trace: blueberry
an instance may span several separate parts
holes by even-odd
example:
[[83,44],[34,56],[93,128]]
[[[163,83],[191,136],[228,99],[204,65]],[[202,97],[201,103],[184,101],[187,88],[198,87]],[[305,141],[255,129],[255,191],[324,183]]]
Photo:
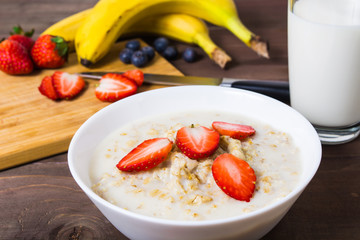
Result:
[[194,48],[189,47],[187,48],[186,48],[182,55],[184,60],[185,60],[185,61],[190,63],[195,61],[197,57],[197,54],[195,50],[194,49]]
[[165,37],[161,37],[156,39],[155,38],[154,45],[155,49],[160,53],[161,53],[168,47],[169,43],[168,39],[164,38]]
[[126,48],[130,49],[134,51],[136,51],[140,49],[140,42],[137,40],[131,40],[130,42],[129,40],[126,44]]
[[154,47],[149,46],[145,46],[140,50],[142,51],[147,55],[148,61],[150,61],[154,58],[155,54],[155,52],[153,48]]
[[173,46],[169,46],[164,50],[163,55],[167,60],[173,60],[177,57],[178,53],[176,48]]
[[135,51],[132,56],[131,59],[132,64],[136,66],[137,67],[144,67],[148,61],[147,55],[142,51],[140,50],[136,51]]
[[133,50],[126,48],[125,48],[120,52],[119,57],[122,62],[127,64],[131,63],[131,58],[134,52]]

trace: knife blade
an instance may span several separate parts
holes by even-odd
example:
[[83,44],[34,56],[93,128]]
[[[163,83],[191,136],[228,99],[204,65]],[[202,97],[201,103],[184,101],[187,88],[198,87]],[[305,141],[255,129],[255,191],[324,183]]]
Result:
[[[174,86],[189,85],[209,85],[225,87],[229,87],[248,90],[263,94],[276,99],[283,102],[288,103],[290,102],[289,85],[287,81],[265,80],[251,80],[245,79],[223,78],[198,77],[196,76],[180,76],[170,75],[156,74],[144,73],[144,83],[154,84]],[[99,80],[101,77],[110,72],[82,72],[77,74],[84,78],[95,79]],[[111,72],[120,74],[123,72]]]

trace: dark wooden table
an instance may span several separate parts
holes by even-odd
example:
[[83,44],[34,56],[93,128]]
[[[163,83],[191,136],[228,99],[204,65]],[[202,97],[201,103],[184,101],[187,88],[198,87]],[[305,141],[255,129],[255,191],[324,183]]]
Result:
[[[111,225],[79,188],[70,174],[67,164],[67,153],[62,153],[47,158],[0,172],[0,239],[127,239]],[[318,172],[308,187],[285,217],[264,239],[360,239],[360,138],[350,143],[334,146],[323,146],[322,162]],[[287,57],[287,0],[237,0],[237,4],[240,17],[249,28],[270,42],[270,60],[262,59],[257,56],[226,30],[210,25],[212,39],[231,55],[233,60],[226,70],[221,70],[204,55],[197,63],[188,64],[181,60],[172,61],[173,65],[186,75],[211,76],[222,76],[238,78],[288,80]],[[0,38],[6,36],[13,25],[20,24],[26,29],[35,28],[38,35],[51,24],[66,16],[93,5],[96,0],[60,0],[56,1],[40,0],[1,0],[0,15]],[[175,43],[180,50],[185,48],[185,44]]]

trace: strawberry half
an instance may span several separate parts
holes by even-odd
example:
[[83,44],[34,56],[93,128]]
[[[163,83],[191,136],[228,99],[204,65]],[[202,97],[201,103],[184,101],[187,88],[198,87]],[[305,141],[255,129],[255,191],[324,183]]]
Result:
[[249,165],[247,162],[234,156],[234,155],[226,153],[218,156],[214,161],[212,167],[212,171],[214,179],[216,183],[224,193],[233,198],[239,200],[249,202],[252,196],[255,189],[256,176],[253,169]]
[[95,94],[97,98],[103,101],[114,102],[134,94],[137,90],[137,86],[135,82],[125,77],[120,74],[110,73],[109,73],[105,75],[100,79],[99,85],[95,90]]
[[137,171],[148,170],[155,167],[166,159],[172,148],[172,142],[167,138],[153,138],[155,139],[150,139],[143,142],[131,151],[123,158],[119,162],[116,166],[119,170],[129,172],[133,171]]
[[56,70],[52,76],[52,82],[56,92],[60,99],[71,99],[78,95],[85,85],[85,81],[79,76],[75,74],[70,74],[66,72],[57,71]]
[[246,138],[247,137],[255,134],[255,130],[253,127],[246,125],[236,124],[218,121],[214,121],[212,124],[213,129],[220,133],[222,135],[224,135],[232,137],[232,138],[241,140]]
[[219,144],[219,140],[220,138],[219,134],[215,131],[211,129],[202,126],[196,127],[192,126],[190,127],[184,127],[178,130],[176,137],[176,144],[183,154],[192,159],[201,159],[205,158],[209,156],[215,152]]
[[57,100],[59,98],[56,92],[52,82],[52,77],[50,76],[45,76],[42,80],[42,81],[39,87],[38,88],[41,94],[53,100]]
[[137,69],[133,70],[126,71],[125,73],[121,74],[129,79],[134,81],[138,87],[142,85],[144,81],[144,74],[141,70]]

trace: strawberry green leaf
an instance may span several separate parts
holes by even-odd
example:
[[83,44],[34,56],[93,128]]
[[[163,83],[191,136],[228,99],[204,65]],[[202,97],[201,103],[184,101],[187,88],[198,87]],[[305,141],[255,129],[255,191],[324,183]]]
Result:
[[56,44],[56,49],[58,52],[59,56],[67,56],[68,52],[68,45],[66,41],[61,37],[59,36],[54,36],[56,37],[52,37],[51,40],[53,42]]

